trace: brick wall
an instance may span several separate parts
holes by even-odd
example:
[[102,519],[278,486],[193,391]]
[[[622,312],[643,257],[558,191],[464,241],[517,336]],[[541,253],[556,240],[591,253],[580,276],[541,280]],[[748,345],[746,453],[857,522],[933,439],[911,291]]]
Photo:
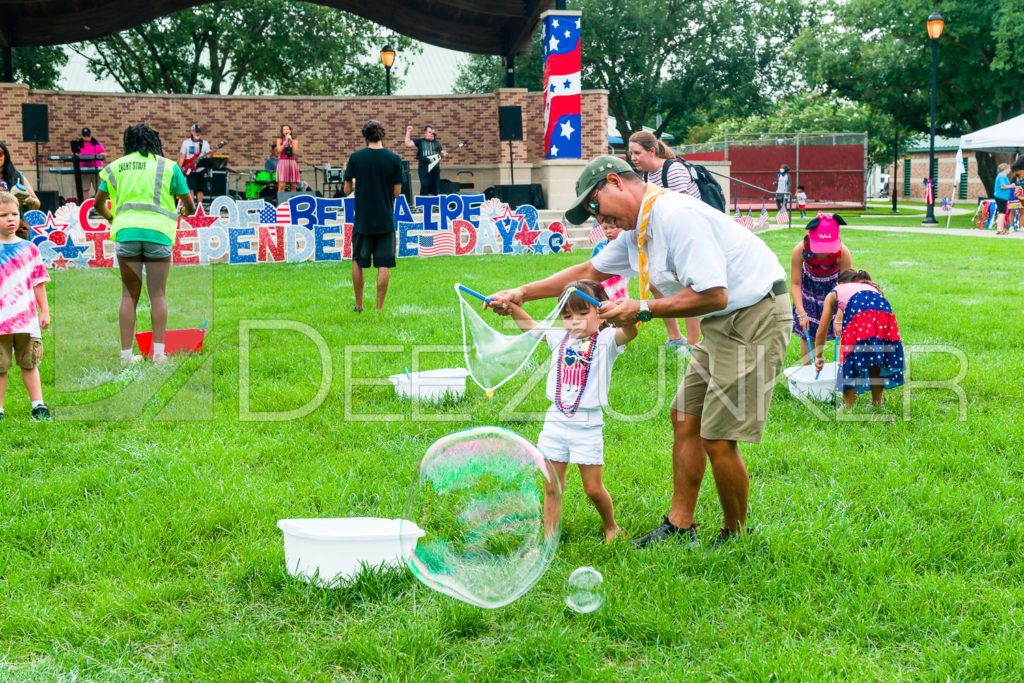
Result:
[[[905,159],[910,158],[910,199],[917,201],[924,201],[925,187],[922,180],[928,176],[929,156],[927,152],[915,152],[901,159],[895,184],[899,193],[898,199],[904,199]],[[936,150],[935,157],[938,164],[936,202],[937,206],[942,198],[952,196],[956,151]],[[978,174],[978,167],[973,150],[964,150],[964,158],[967,169],[968,202],[975,205],[978,198],[987,196],[982,182]],[[882,170],[891,174],[892,166],[891,162]]]
[[[406,125],[413,125],[416,138],[425,124],[434,125],[450,153],[450,164],[474,167],[508,165],[509,146],[499,141],[497,106],[516,105],[523,107],[524,141],[512,143],[515,164],[540,164],[543,154],[543,97],[523,89],[500,89],[491,94],[473,95],[371,97],[238,97],[95,93],[29,90],[26,85],[0,83],[0,138],[10,147],[14,163],[35,183],[34,144],[21,142],[21,105],[24,101],[49,105],[50,143],[40,145],[43,189],[54,189],[60,177],[45,172],[49,166],[68,166],[68,162],[47,162],[46,155],[70,153],[69,140],[78,137],[81,128],[87,125],[108,150],[108,160],[121,155],[123,130],[128,126],[143,121],[160,132],[166,156],[174,158],[192,122],[203,126],[203,137],[214,145],[222,139],[229,142],[219,153],[228,155],[231,168],[261,167],[282,124],[290,125],[299,146],[297,157],[301,166],[343,165],[351,152],[363,146],[361,127],[369,117],[379,119],[387,130],[386,146],[412,162],[415,151],[402,146]],[[585,160],[607,150],[607,92],[598,90],[583,92],[583,156]],[[469,141],[466,149],[453,150],[459,140]]]

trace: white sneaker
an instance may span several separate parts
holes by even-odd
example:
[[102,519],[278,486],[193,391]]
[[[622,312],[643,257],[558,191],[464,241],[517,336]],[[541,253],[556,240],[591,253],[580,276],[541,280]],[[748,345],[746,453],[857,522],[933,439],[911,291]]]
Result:
[[154,364],[161,365],[167,362],[167,358],[166,354],[153,354],[153,360]]
[[127,358],[122,356],[120,359],[121,366],[124,367],[137,364],[143,360],[143,356],[139,355],[133,355]]

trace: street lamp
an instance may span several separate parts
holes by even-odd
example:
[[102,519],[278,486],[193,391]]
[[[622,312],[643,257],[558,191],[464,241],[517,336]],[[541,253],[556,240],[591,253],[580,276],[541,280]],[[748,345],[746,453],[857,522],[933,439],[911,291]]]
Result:
[[391,94],[391,86],[390,71],[395,59],[396,54],[394,49],[390,44],[386,44],[380,51],[380,55],[381,61],[386,71],[386,93],[389,97]]
[[944,21],[941,15],[937,12],[933,12],[927,19],[927,31],[932,43],[932,69],[930,115],[930,135],[928,176],[931,181],[932,191],[931,201],[926,206],[926,216],[921,224],[937,224],[934,214],[934,204],[936,196],[935,180],[932,176],[935,160],[934,154],[935,132],[937,76],[937,42],[943,31]]

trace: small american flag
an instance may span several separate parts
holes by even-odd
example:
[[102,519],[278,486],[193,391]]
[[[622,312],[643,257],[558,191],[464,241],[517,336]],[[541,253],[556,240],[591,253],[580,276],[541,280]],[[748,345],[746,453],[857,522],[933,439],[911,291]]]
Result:
[[286,201],[278,205],[276,212],[277,224],[290,225],[291,223],[290,204]]
[[759,215],[757,223],[757,230],[764,230],[769,220],[769,215],[767,210],[765,204],[762,204],[762,208]]
[[784,224],[788,224],[789,219],[789,215],[785,208],[781,209],[776,216],[776,224],[780,226]]
[[455,255],[455,234],[451,231],[442,231],[432,234],[419,236],[419,256],[430,257],[442,255]]
[[592,229],[589,234],[589,238],[590,244],[595,244],[605,239],[605,234],[603,229],[600,224],[595,221],[594,225]]
[[743,218],[743,225],[747,228],[752,230],[754,226],[754,221],[751,209],[748,209],[747,213]]

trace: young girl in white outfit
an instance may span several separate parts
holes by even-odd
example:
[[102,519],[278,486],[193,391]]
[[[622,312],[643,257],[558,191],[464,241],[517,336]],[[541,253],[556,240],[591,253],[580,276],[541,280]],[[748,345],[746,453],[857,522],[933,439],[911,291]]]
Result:
[[[551,464],[559,479],[558,485],[550,481],[546,488],[544,513],[546,529],[553,529],[559,522],[562,504],[560,491],[564,491],[568,464],[578,464],[585,492],[601,516],[606,542],[622,536],[614,517],[612,500],[602,481],[603,456],[603,406],[607,405],[611,371],[615,360],[626,344],[637,336],[636,325],[614,328],[601,323],[596,307],[576,294],[570,294],[561,313],[562,328],[540,329],[535,321],[518,306],[511,306],[513,316],[521,330],[542,334],[553,352],[546,387],[547,398],[553,402],[546,414],[544,427],[538,440],[538,447]],[[599,284],[590,280],[581,280],[570,285],[563,294],[574,288],[600,301],[607,301],[607,296]]]

